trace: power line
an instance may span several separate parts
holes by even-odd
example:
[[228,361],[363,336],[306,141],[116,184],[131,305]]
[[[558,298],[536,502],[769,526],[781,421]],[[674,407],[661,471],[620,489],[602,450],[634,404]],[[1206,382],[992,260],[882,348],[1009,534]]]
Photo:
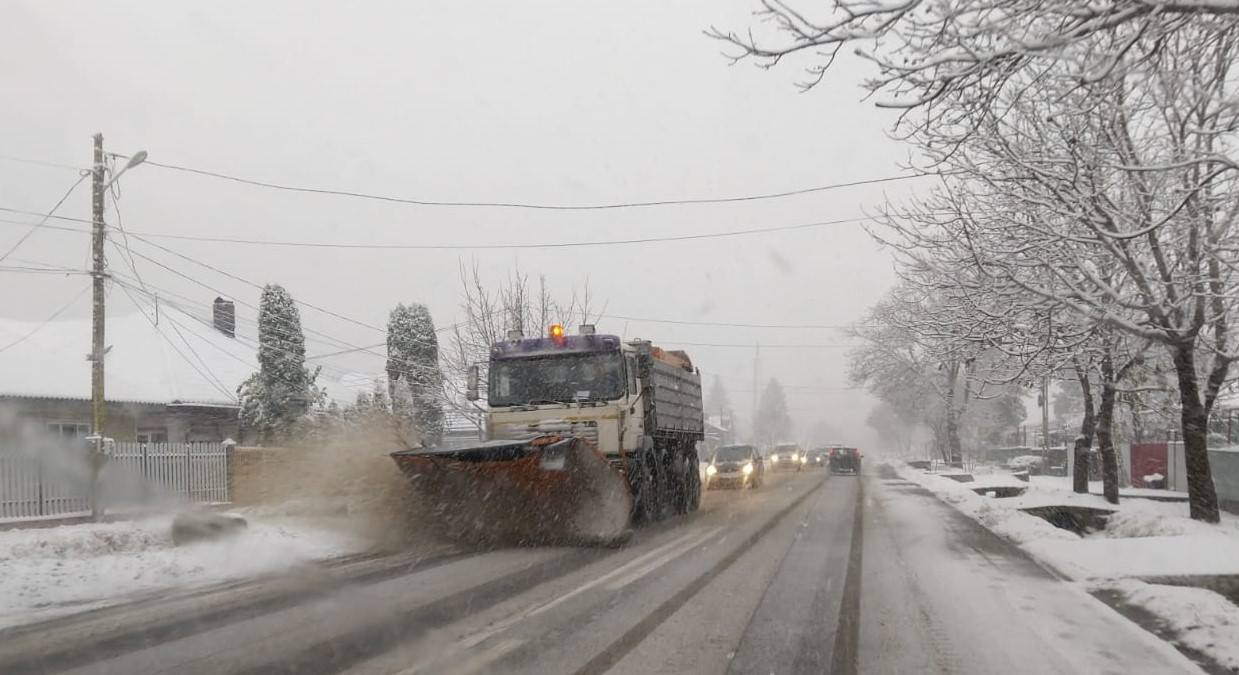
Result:
[[17,157],[13,156],[0,154],[0,160],[18,163],[70,170],[79,171],[89,171],[89,169],[56,162]]
[[253,186],[281,191],[347,197],[394,203],[425,206],[506,208],[522,209],[567,211],[608,210],[676,205],[733,203],[774,199],[821,192],[851,187],[899,181],[938,175],[934,174],[913,174],[860,180],[771,193],[714,198],[688,198],[578,205],[490,201],[458,201],[395,197],[344,190],[315,188],[280,184],[256,180],[224,173],[146,160],[147,165]]
[[176,330],[185,346],[198,358],[203,367],[201,368],[182,352],[170,338],[160,330],[156,322],[144,312],[141,306],[131,293],[126,285],[120,284],[122,290],[142,316],[151,324],[153,330],[172,348],[175,353],[201,376],[204,380],[228,399],[235,402],[236,398],[235,394],[227,389],[209,369],[203,370],[205,363],[180,332]]
[[[234,280],[248,285],[261,291],[265,287],[257,283],[226,271],[151,241],[134,233],[134,238],[147,244],[186,261],[200,266]],[[375,325],[345,316],[331,310],[303,301],[293,300],[298,304],[322,313],[356,325],[380,332],[384,332],[386,330]]]
[[57,209],[59,209],[74,191],[91,173],[84,171],[59,200],[46,214],[42,214],[42,218],[39,222],[31,224],[30,229],[24,234],[4,253],[0,257],[0,263],[10,255],[41,227],[47,224],[47,221],[53,217]]
[[730,322],[695,321],[626,316],[613,314],[603,314],[601,318],[606,318],[639,322],[681,325],[765,329],[846,329],[852,327],[848,325],[813,324],[765,324]]
[[123,251],[113,238],[109,240],[127,263],[140,285],[145,287],[145,283],[134,261],[130,247],[128,235],[124,227],[122,214],[119,205],[118,185],[114,185],[111,191],[112,203],[117,219],[117,229],[121,232],[124,244]]
[[[851,348],[859,345],[854,344],[773,344],[761,343],[759,348],[764,349],[770,348],[777,349],[818,349]],[[665,344],[682,346],[753,349],[756,346],[752,343],[704,343],[677,341],[664,341]]]
[[0,272],[46,274],[74,275],[78,274],[87,275],[92,273],[88,270],[85,270],[65,267],[65,268],[40,267],[28,266],[4,265],[0,267]]
[[[335,242],[280,240],[258,240],[254,239],[129,231],[130,235],[148,241],[153,238],[199,242],[278,247],[340,249],[383,250],[485,250],[574,248],[671,242],[727,238],[786,231],[811,229],[843,224],[878,221],[875,217],[864,216],[789,225],[706,233],[609,240],[496,244],[423,244]],[[0,207],[0,211],[36,216],[45,214],[4,207]],[[49,226],[48,229],[84,233],[89,231],[78,228]],[[53,216],[61,220],[88,223],[88,220],[62,216]]]
[[87,284],[66,303],[55,311],[47,318],[26,334],[14,341],[0,347],[0,352],[5,351],[25,341],[37,333],[58,317],[80,299],[91,286]]

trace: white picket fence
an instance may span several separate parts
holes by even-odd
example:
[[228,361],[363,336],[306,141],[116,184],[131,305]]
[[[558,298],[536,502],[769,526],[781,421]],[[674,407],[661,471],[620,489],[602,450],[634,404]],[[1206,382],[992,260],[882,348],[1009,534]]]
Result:
[[[200,503],[228,503],[228,451],[223,445],[208,443],[149,443],[117,442],[111,455],[100,474],[100,500],[109,508],[138,506],[160,500],[177,499]],[[0,519],[60,517],[89,512],[89,471],[85,462],[66,467],[62,461],[54,468],[38,458],[6,451],[0,447]]]

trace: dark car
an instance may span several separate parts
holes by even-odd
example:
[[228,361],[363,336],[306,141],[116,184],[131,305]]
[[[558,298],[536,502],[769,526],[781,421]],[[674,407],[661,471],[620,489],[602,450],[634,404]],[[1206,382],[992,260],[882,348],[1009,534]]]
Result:
[[777,444],[771,452],[771,464],[773,469],[777,471],[782,470],[791,470],[800,471],[804,468],[805,454],[798,444],[791,443]]
[[861,453],[857,448],[843,447],[830,448],[830,455],[829,464],[831,472],[836,474],[841,473],[850,473],[859,475],[861,468]]
[[806,460],[805,465],[811,468],[825,468],[828,466],[829,450],[824,448],[810,449],[806,454]]
[[726,487],[743,487],[758,488],[764,481],[765,465],[761,454],[754,445],[731,445],[719,447],[706,470],[706,489]]

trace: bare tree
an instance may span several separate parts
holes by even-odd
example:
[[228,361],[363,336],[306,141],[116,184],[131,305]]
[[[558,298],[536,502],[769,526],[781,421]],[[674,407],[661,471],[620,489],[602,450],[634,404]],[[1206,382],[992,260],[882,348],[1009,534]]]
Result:
[[[1112,77],[1105,86],[1052,88],[1041,96],[1019,95],[1006,102],[1007,117],[985,121],[946,161],[952,173],[936,196],[905,217],[936,227],[934,254],[932,264],[943,270],[957,264],[976,271],[987,283],[1057,307],[1093,328],[1105,329],[1166,348],[1176,376],[1193,517],[1215,522],[1217,508],[1207,456],[1207,419],[1236,354],[1229,324],[1239,293],[1233,253],[1239,246],[1238,207],[1229,197],[1236,186],[1236,167],[1225,158],[1226,141],[1239,127],[1235,110],[1220,93],[1232,85],[1228,67],[1235,55],[1236,38],[1226,31],[1182,31],[1166,39],[1160,52],[1147,58],[1139,81]],[[1117,375],[1124,366],[1104,357],[1097,365]]]
[[1138,72],[1170,42],[1202,30],[1229,32],[1239,25],[1239,3],[1234,0],[1115,0],[1082,4],[1071,0],[1007,0],[999,4],[957,0],[897,0],[893,2],[842,0],[826,3],[791,0],[758,0],[758,26],[742,32],[710,27],[705,33],[728,44],[726,53],[733,63],[748,59],[769,70],[787,58],[802,54],[807,77],[798,84],[804,90],[821,83],[845,47],[872,64],[878,73],[863,84],[879,106],[903,111],[898,126],[909,139],[925,132],[941,141],[959,142],[971,134],[980,120],[1004,117],[1012,98],[1051,83],[1083,88]]
[[581,323],[590,323],[600,315],[592,306],[593,299],[588,280],[561,301],[554,296],[543,276],[534,282],[518,268],[514,268],[502,282],[493,286],[484,280],[477,262],[467,268],[462,262],[460,272],[463,295],[461,305],[463,317],[455,326],[444,356],[448,385],[457,408],[463,410],[461,384],[470,365],[479,365],[482,385],[486,383],[486,367],[492,345],[506,338],[510,330],[529,336],[540,335],[551,323],[569,323],[576,318]]

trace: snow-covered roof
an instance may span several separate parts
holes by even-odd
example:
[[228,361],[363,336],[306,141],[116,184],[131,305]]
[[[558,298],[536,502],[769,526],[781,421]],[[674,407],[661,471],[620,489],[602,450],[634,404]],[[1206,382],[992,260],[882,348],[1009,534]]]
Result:
[[[161,304],[157,323],[152,312],[107,317],[106,344],[111,347],[106,357],[105,392],[107,401],[166,404],[237,405],[236,390],[257,368],[255,339],[228,337],[210,325],[210,321]],[[90,319],[59,320],[44,324],[0,318],[0,348],[30,334],[27,338],[0,352],[0,396],[81,399],[90,399],[91,362],[85,359],[91,348]],[[345,402],[354,401],[357,391],[369,391],[372,379],[360,374],[334,379],[324,372],[317,379],[333,399]]]
[[[107,317],[105,341],[110,348],[106,356],[105,393],[107,401],[223,405],[236,405],[236,388],[256,369],[256,350],[173,308],[160,307],[157,324],[153,315],[138,313]],[[91,323],[89,319],[58,320],[41,326],[36,322],[0,319],[0,345],[30,336],[0,353],[0,395],[68,399],[90,399],[91,363],[85,358],[91,350]]]

